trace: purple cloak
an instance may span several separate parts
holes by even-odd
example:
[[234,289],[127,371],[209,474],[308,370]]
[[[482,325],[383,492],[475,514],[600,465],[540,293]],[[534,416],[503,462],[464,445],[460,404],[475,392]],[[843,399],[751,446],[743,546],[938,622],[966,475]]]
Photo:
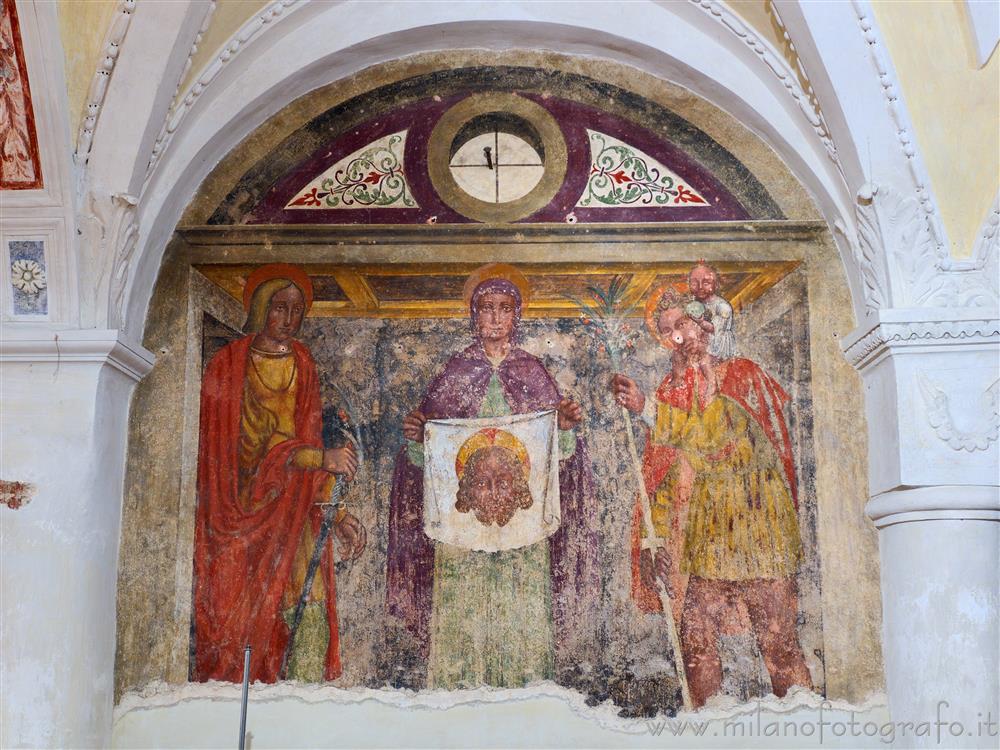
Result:
[[[560,528],[549,538],[554,632],[557,665],[571,666],[576,659],[592,658],[596,647],[596,612],[600,599],[600,539],[594,482],[585,441],[578,436],[574,454],[559,463],[561,520]],[[387,584],[387,612],[404,623],[415,640],[424,661],[429,652],[429,634],[434,562],[434,543],[423,532],[423,470],[409,462],[405,446],[397,456],[390,499]],[[494,369],[478,342],[451,357],[443,371],[432,380],[419,409],[430,419],[477,417]],[[561,398],[556,385],[540,360],[520,348],[514,348],[498,368],[498,376],[511,411],[516,414],[555,409]]]

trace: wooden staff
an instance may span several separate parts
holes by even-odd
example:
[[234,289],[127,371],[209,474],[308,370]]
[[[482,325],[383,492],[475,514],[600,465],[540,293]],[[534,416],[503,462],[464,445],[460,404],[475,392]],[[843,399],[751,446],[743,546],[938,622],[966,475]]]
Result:
[[[657,536],[652,517],[651,502],[646,488],[642,470],[642,466],[635,443],[631,415],[626,407],[622,405],[621,409],[625,421],[628,449],[638,481],[644,529],[649,545],[654,548],[665,547],[666,541]],[[675,623],[671,598],[665,581],[657,589],[664,614],[669,638],[674,657],[675,667],[682,693],[683,704],[686,710],[694,710],[690,694],[681,646]]]

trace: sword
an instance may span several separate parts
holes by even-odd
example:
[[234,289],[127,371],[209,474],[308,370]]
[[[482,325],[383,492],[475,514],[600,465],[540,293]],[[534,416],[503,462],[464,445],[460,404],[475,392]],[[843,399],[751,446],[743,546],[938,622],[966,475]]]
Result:
[[338,477],[331,492],[329,503],[325,509],[313,553],[308,566],[303,588],[296,604],[289,630],[289,636],[283,656],[281,668],[279,674],[280,679],[285,679],[287,665],[293,645],[295,635],[300,624],[311,588],[322,557],[326,541],[333,527],[339,504],[346,491],[347,482]]
[[[300,625],[309,594],[322,557],[326,542],[333,527],[339,506],[347,490],[348,482],[341,477],[337,477],[326,505],[318,534],[307,570],[302,590],[296,604],[289,630],[289,637],[284,651],[278,679],[286,679],[287,667],[297,630]],[[363,455],[360,451],[360,442],[348,430],[340,429],[358,449],[359,459]]]

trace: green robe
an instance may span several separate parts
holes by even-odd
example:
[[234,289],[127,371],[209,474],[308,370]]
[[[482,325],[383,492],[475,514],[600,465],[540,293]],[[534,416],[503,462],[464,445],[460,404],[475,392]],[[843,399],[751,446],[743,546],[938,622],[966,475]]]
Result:
[[[444,689],[471,688],[485,685],[499,687],[520,687],[536,680],[552,679],[554,675],[554,656],[549,545],[547,538],[530,546],[499,552],[473,551],[437,542],[435,548],[427,687]],[[497,417],[512,414],[498,378],[494,371],[478,417]],[[559,434],[561,454],[572,454],[575,445],[575,433],[568,431]],[[423,464],[422,445],[411,443],[409,447],[410,460],[419,465]]]

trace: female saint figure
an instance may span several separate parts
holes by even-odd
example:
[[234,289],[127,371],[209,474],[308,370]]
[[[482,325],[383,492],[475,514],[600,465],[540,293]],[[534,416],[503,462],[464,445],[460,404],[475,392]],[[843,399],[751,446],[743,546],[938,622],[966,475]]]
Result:
[[[334,680],[341,672],[332,545],[321,551],[321,567],[308,592],[303,589],[322,514],[320,504],[330,496],[331,482],[352,478],[358,466],[353,447],[323,449],[320,392],[316,366],[307,348],[295,338],[312,300],[312,284],[301,268],[273,263],[256,270],[248,279],[244,292],[247,335],[222,348],[207,365],[202,382],[194,568],[194,680],[241,681],[244,645],[253,647],[250,681],[274,682],[282,677],[306,681]],[[341,507],[333,526],[346,558],[358,558],[366,543],[365,530],[354,516]],[[279,673],[289,643],[292,613],[303,594],[307,603],[289,652],[285,676]]]
[[[407,441],[397,457],[391,495],[387,582],[387,612],[403,623],[416,645],[417,659],[426,665],[428,688],[454,688],[482,686],[520,687],[534,680],[555,678],[558,670],[593,656],[599,581],[595,493],[585,442],[574,432],[583,415],[577,403],[561,396],[554,381],[540,360],[517,346],[522,309],[528,284],[517,268],[495,263],[475,272],[466,285],[474,342],[453,356],[431,382],[419,406],[403,419],[403,434]],[[470,550],[431,540],[423,531],[423,428],[428,419],[495,417],[536,412],[557,409],[561,459],[559,471],[561,526],[547,539],[520,548],[495,552]]]

